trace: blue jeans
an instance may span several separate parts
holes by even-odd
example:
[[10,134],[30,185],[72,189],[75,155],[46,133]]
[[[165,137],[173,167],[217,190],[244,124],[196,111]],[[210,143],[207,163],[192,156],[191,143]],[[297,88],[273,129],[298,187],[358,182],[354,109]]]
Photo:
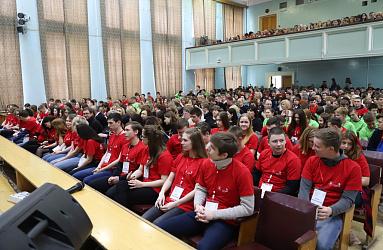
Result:
[[89,183],[99,178],[108,177],[108,179],[111,175],[112,177],[112,172],[108,170],[104,170],[106,171],[97,172],[99,173],[89,175],[84,178],[83,177],[83,181],[84,183],[89,185]]
[[42,158],[44,160],[48,162],[50,162],[57,159],[64,157],[65,157],[66,154],[65,153],[61,154],[46,153]]
[[89,176],[93,174],[93,170],[97,167],[91,166],[93,167],[89,167],[88,168],[89,164],[86,169],[80,170],[74,173],[72,176],[78,179],[78,180],[83,181],[85,177]]
[[156,225],[161,224],[162,222],[167,220],[172,217],[177,216],[186,212],[180,208],[176,207],[166,212],[161,211],[161,210],[154,206],[151,208],[142,215],[143,218],[151,222]]
[[339,236],[342,229],[343,222],[341,214],[337,216],[331,217],[325,220],[319,221],[318,219],[316,226],[317,236],[318,234],[317,243],[317,250],[332,250]]
[[158,226],[168,232],[177,237],[189,236],[193,236],[198,234],[203,233],[203,238],[198,244],[198,249],[203,250],[217,250],[221,249],[231,241],[237,234],[237,227],[229,224],[221,220],[214,220],[207,223],[200,222],[195,219],[196,213],[194,212],[188,212],[171,218],[158,224]]
[[53,164],[56,167],[66,172],[69,172],[75,168],[78,164],[80,160],[81,156],[81,154],[78,155],[72,158],[67,159],[63,161]]

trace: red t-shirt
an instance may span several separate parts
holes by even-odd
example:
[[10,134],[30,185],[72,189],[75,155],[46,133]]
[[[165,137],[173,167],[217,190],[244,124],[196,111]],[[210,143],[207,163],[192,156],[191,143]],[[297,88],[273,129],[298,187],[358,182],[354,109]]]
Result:
[[46,117],[50,114],[48,109],[45,113],[39,112],[38,114],[40,120],[41,118],[41,120]]
[[[169,194],[166,198],[166,203],[173,201],[170,197],[173,191],[176,186],[180,187],[184,189],[181,195],[180,199],[189,193],[194,190],[198,175],[199,175],[199,170],[201,165],[204,162],[205,158],[191,158],[180,154],[176,159],[171,170],[175,175]],[[194,203],[192,198],[191,200],[178,206],[178,207],[187,212],[194,210]]]
[[104,153],[104,149],[103,144],[96,141],[92,139],[87,139],[89,140],[84,140],[83,148],[85,156],[93,156],[93,161],[100,161],[102,158]]
[[32,117],[28,117],[25,121],[21,120],[20,121],[20,128],[22,128],[26,129],[29,133],[29,135],[30,137],[35,135],[40,129],[41,125],[37,123],[36,118]]
[[337,202],[340,198],[344,190],[345,191],[362,191],[361,178],[361,168],[352,160],[347,158],[340,161],[336,166],[332,167],[326,166],[320,158],[316,156],[311,156],[307,161],[303,169],[302,173],[302,177],[312,182],[312,187],[310,192],[310,196],[311,196],[315,188],[319,189],[327,193],[324,202],[323,206],[330,206]]
[[249,170],[251,172],[253,171],[255,164],[255,160],[254,156],[251,152],[249,148],[245,147],[243,147],[243,149],[239,152],[235,154],[233,158],[244,164]]
[[261,187],[262,183],[268,183],[273,184],[272,191],[276,192],[282,190],[286,186],[286,182],[290,180],[300,180],[301,173],[302,169],[300,159],[291,151],[287,149],[280,157],[273,157],[271,149],[265,149],[260,155],[259,159],[256,164],[256,168],[263,173],[259,182],[259,187]]
[[[222,209],[234,207],[240,205],[240,197],[249,196],[254,195],[253,179],[251,174],[247,167],[235,159],[224,169],[220,170],[217,169],[215,164],[209,159],[205,159],[200,168],[200,173],[197,180],[200,186],[206,188],[207,192],[206,201],[218,202],[218,209]],[[235,222],[229,219],[228,223],[233,223]]]
[[301,161],[301,166],[303,167],[305,164],[308,158],[315,155],[315,151],[310,149],[308,153],[309,154],[302,154],[302,152],[300,148],[300,144],[296,144],[296,146],[295,144],[292,151],[298,156],[298,157]]
[[78,132],[73,131],[72,134],[71,139],[73,142],[74,149],[78,147],[82,149],[83,147],[83,142],[84,140],[80,138],[78,134],[76,133]]
[[8,114],[5,120],[5,124],[8,125],[14,126],[18,125],[20,121],[19,120],[14,114],[10,113],[11,114]]
[[258,144],[258,138],[256,134],[254,132],[250,137],[246,144],[245,145],[246,147],[250,149],[257,150]]
[[46,140],[50,143],[53,143],[54,141],[58,141],[57,134],[56,135],[56,130],[54,128],[46,129],[44,129],[41,125],[38,132],[39,134],[37,140],[40,142],[42,142]]
[[361,153],[359,157],[360,158],[355,159],[354,161],[360,166],[361,170],[362,177],[370,177],[370,171],[368,163],[364,155]]
[[[302,131],[300,126],[298,126],[292,131],[291,136],[292,137],[296,137],[298,139],[300,138]],[[286,130],[288,131],[288,127]]]
[[355,111],[359,117],[361,117],[368,112],[368,109],[363,106],[362,105],[359,109],[355,109]]
[[[165,151],[161,153],[156,162],[150,166],[149,171],[149,177],[147,178],[144,177],[143,180],[145,182],[150,182],[155,181],[161,179],[161,175],[169,175],[170,172],[173,165],[173,158],[171,154],[170,154],[168,150],[165,150]],[[152,188],[155,190],[155,191],[159,193],[161,189],[161,187]]]
[[[258,148],[257,152],[261,153],[266,149],[270,149],[270,147],[268,143],[268,138],[269,137],[265,136],[261,139],[261,141]],[[287,135],[285,136],[286,142],[286,149],[288,149],[292,151],[293,149],[293,145],[291,141],[288,137]]]
[[105,165],[105,166],[116,160],[119,156],[121,152],[123,145],[128,143],[128,142],[123,131],[119,134],[116,134],[112,133],[109,138],[109,141],[107,147],[107,153],[110,153],[109,161],[106,161],[102,164]]
[[215,128],[211,129],[211,135],[212,135],[219,132],[225,132],[229,129],[223,129],[223,130],[220,128]]
[[[122,146],[120,162],[129,162],[129,172],[133,172],[138,169],[141,164],[143,165],[145,164],[147,159],[146,155],[147,147],[142,141],[140,141],[135,145],[133,146],[129,143],[127,143]],[[128,173],[121,172],[120,176],[124,176]]]
[[166,145],[167,149],[170,153],[172,155],[173,159],[177,159],[176,158],[180,153],[182,153],[182,148],[180,139],[178,134],[175,134],[170,137]]
[[73,134],[74,132],[70,130],[67,130],[66,134],[64,136],[63,141],[67,148],[68,147],[72,144],[71,143],[73,138]]

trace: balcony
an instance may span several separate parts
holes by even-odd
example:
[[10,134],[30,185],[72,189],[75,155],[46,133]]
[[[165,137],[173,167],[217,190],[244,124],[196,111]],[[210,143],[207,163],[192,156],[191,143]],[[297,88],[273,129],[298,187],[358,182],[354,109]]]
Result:
[[325,60],[364,57],[383,56],[383,21],[378,21],[347,26],[337,27],[269,37],[238,41],[220,44],[188,48],[186,50],[186,69],[189,70],[205,68],[215,68],[246,65],[269,64],[275,64],[295,62]]

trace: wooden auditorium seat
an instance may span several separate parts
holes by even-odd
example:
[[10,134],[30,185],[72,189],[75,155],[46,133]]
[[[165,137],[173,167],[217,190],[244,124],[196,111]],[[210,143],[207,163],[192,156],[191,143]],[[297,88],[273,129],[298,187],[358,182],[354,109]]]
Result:
[[[382,191],[382,185],[380,182],[381,168],[373,164],[369,164],[370,170],[370,182],[368,187],[370,194],[369,193],[370,200],[369,205],[371,208],[371,216],[372,222],[371,220],[372,238],[366,233],[366,239],[363,245],[368,248],[370,244],[374,241],[375,231],[377,223],[378,215],[378,208]],[[354,220],[365,224],[366,214],[364,208],[356,208],[354,214]]]
[[338,244],[338,250],[347,250],[349,246],[349,241],[352,223],[355,207],[354,205],[350,208],[342,215],[343,223],[342,229],[340,234]]
[[374,151],[368,150],[364,150],[363,153],[367,160],[369,164],[372,164],[381,167],[383,167],[383,152]]
[[256,227],[257,229],[255,235],[255,242],[236,248],[241,250],[254,249],[271,249],[279,250],[302,249],[310,249],[314,250],[316,247],[316,235],[315,231],[316,219],[316,206],[307,201],[302,200],[285,194],[270,192],[266,192],[259,214]]

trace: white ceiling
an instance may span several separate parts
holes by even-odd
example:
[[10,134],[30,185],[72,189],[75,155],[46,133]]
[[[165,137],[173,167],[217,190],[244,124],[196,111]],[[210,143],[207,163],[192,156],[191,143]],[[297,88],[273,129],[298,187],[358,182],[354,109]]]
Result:
[[271,0],[230,0],[233,2],[244,5],[249,6],[256,5],[261,3],[273,1]]

